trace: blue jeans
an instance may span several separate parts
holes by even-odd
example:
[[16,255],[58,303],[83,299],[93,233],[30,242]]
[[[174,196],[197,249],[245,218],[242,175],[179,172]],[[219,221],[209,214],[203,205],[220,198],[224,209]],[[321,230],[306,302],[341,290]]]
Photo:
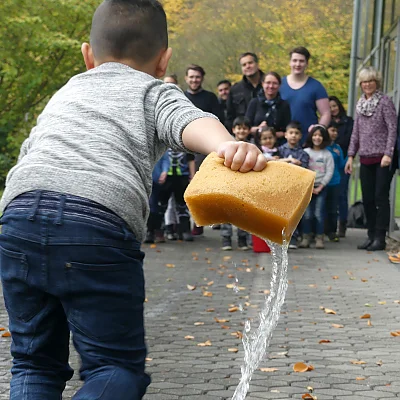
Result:
[[325,187],[318,195],[312,195],[311,201],[306,210],[302,220],[302,226],[304,234],[310,234],[312,231],[313,222],[315,217],[315,232],[318,236],[324,233],[325,206],[326,196],[327,192]]
[[68,363],[70,331],[73,335],[73,343],[81,358],[80,375],[85,384],[72,399],[78,400],[141,399],[150,381],[144,370],[146,351],[144,336],[143,305],[145,296],[142,264],[144,255],[140,250],[140,244],[121,218],[98,204],[78,197],[48,192],[35,191],[19,196],[11,202],[1,218],[2,230],[0,237],[0,271],[4,298],[9,318],[9,326],[12,337],[11,351],[13,360],[10,400],[60,400],[66,383],[74,374]]
[[346,222],[348,217],[348,193],[350,176],[349,174],[345,174],[344,171],[341,171],[340,195],[339,198],[339,220],[342,222]]

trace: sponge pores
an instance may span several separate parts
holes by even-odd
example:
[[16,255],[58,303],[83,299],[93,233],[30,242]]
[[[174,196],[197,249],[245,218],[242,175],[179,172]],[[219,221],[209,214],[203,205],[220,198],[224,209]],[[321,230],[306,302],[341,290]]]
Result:
[[200,168],[187,188],[184,197],[193,218],[197,225],[202,226],[224,223],[230,223],[257,236],[281,244],[284,238],[289,240],[311,199],[315,176],[315,172],[283,162],[273,161],[269,162],[264,170],[260,172],[251,171],[246,173],[234,171],[224,165],[224,160],[215,153],[211,153],[203,162]]

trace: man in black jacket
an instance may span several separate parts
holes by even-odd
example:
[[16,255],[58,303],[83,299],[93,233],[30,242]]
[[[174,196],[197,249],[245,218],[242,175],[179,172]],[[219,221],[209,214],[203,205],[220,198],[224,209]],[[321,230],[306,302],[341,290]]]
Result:
[[254,99],[262,90],[261,82],[263,77],[263,73],[259,68],[257,55],[253,53],[247,52],[240,56],[239,61],[242,69],[243,77],[241,81],[232,86],[227,102],[227,119],[224,125],[231,129],[233,121],[236,117],[245,115],[248,105],[253,97]]

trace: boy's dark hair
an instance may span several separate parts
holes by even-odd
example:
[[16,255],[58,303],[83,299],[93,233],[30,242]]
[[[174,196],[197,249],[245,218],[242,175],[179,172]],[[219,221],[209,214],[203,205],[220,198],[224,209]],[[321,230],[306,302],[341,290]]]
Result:
[[338,98],[339,97],[333,96],[329,96],[329,101],[334,101],[337,105],[339,109],[339,117],[346,116],[346,111],[342,103]]
[[294,53],[303,55],[306,59],[307,63],[308,62],[311,56],[311,55],[307,48],[306,48],[302,46],[298,46],[300,47],[296,47],[290,51],[290,59]]
[[231,87],[232,84],[231,83],[229,80],[223,79],[225,80],[221,80],[217,83],[217,87],[222,84],[227,84]]
[[331,140],[329,136],[329,134],[327,130],[324,126],[320,124],[316,124],[311,130],[308,134],[304,145],[304,148],[313,148],[312,138],[314,133],[318,131],[320,131],[322,135],[323,139],[323,141],[320,146],[321,149],[325,149],[327,147],[331,144]]
[[300,131],[301,132],[302,132],[301,125],[299,121],[295,121],[296,120],[289,122],[290,123],[286,126],[286,130],[291,129],[296,129]]
[[239,116],[235,118],[232,125],[232,128],[243,125],[249,127],[247,128],[251,129],[251,122],[249,118],[245,116]]
[[239,63],[240,61],[243,57],[249,56],[253,57],[254,60],[257,64],[259,61],[258,57],[255,53],[249,52],[244,52],[246,53],[242,53],[239,57]]
[[328,126],[327,125],[327,129],[331,128],[332,127],[336,129],[338,129],[339,125],[339,124],[332,120],[331,120]]
[[280,86],[281,84],[281,77],[277,72],[273,71],[270,71],[265,74],[264,74],[263,78],[263,82],[268,75],[274,76],[278,81]]
[[145,64],[152,59],[162,50],[168,48],[168,38],[166,14],[160,2],[156,0],[104,0],[96,10],[93,17],[90,35],[90,42],[93,52],[94,57],[98,60],[105,60],[112,58],[119,60],[122,59],[128,59],[133,60],[141,64]]
[[200,66],[195,64],[190,64],[186,69],[185,75],[187,76],[189,70],[193,70],[198,72],[204,77],[206,73],[204,69]]

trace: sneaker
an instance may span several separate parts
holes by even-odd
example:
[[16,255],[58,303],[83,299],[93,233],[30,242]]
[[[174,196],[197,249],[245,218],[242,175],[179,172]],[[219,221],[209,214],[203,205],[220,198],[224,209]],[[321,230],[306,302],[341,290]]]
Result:
[[197,226],[195,225],[192,230],[192,235],[195,236],[199,236],[203,234],[204,232],[204,231],[203,227],[199,226]]
[[182,237],[184,241],[189,241],[187,242],[191,241],[190,242],[194,241],[193,235],[189,232],[183,232]]
[[301,242],[299,245],[300,248],[309,248],[310,246],[310,235],[308,234],[304,234]]
[[176,240],[178,239],[178,235],[176,233],[170,232],[171,233],[167,233],[166,238],[169,240]]
[[246,237],[242,237],[244,238],[238,238],[238,249],[244,251],[248,250],[249,248],[247,244],[247,240]]
[[222,240],[222,245],[221,250],[226,251],[232,250],[232,246],[231,239],[230,237],[223,237]]
[[155,240],[153,239],[155,239],[154,234],[153,232],[148,231],[146,234],[146,239],[145,237],[144,243],[149,244],[153,244]]
[[335,233],[332,233],[328,234],[329,241],[334,242],[339,242],[340,240],[337,234]]
[[323,249],[325,248],[324,243],[324,236],[323,234],[321,235],[316,235],[316,241],[315,248],[318,249]]
[[154,242],[157,243],[165,243],[165,239],[164,232],[163,230],[156,230],[155,233],[155,237]]

